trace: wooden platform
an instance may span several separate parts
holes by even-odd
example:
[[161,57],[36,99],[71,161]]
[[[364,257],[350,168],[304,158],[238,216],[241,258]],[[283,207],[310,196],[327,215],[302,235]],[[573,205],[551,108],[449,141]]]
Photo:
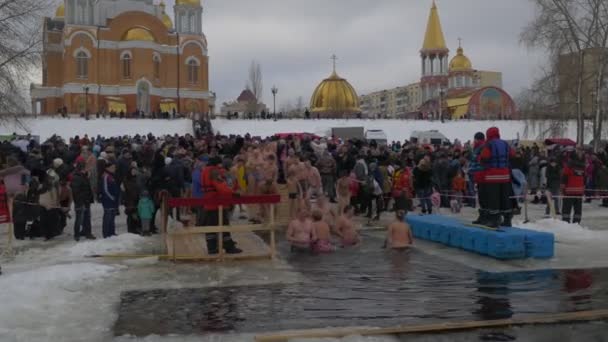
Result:
[[[217,256],[209,255],[204,234],[191,234],[188,229],[178,229],[172,234],[167,234],[166,238],[167,254],[178,261],[196,261],[217,260]],[[232,234],[232,238],[243,253],[236,255],[225,254],[222,258],[227,260],[234,259],[238,260],[253,259],[268,259],[271,254],[270,248],[259,236],[252,232],[238,232]],[[181,232],[186,234],[179,234]]]
[[366,336],[375,336],[417,334],[424,333],[433,334],[489,328],[499,328],[530,325],[553,324],[583,322],[606,320],[608,317],[608,310],[597,310],[595,311],[589,311],[562,313],[556,314],[543,314],[517,318],[483,321],[473,321],[449,322],[419,325],[403,325],[385,328],[354,327],[344,328],[336,328],[305,330],[273,333],[259,335],[255,337],[255,342],[285,342],[294,339],[342,338],[355,335]]

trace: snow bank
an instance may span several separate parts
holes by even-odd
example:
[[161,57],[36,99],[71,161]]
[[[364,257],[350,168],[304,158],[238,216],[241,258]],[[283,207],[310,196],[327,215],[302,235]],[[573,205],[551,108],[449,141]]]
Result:
[[145,134],[152,133],[156,135],[174,134],[176,133],[182,135],[193,132],[192,127],[192,121],[184,119],[176,120],[127,119],[96,119],[86,120],[79,118],[62,119],[60,118],[47,118],[42,117],[35,119],[22,119],[25,128],[15,125],[0,126],[0,135],[8,135],[14,132],[21,134],[29,133],[40,136],[41,140],[45,140],[55,134],[67,139],[76,135],[82,136],[86,134],[93,136],[101,135],[106,137],[111,136]]
[[589,243],[599,243],[603,244],[608,243],[608,231],[591,230],[578,224],[570,224],[560,220],[548,219],[544,219],[533,223],[521,224],[515,225],[518,227],[530,229],[538,231],[547,232],[555,234],[557,242],[562,243],[570,243],[574,244]]
[[[59,317],[68,313],[76,303],[76,299],[83,295],[82,290],[97,280],[107,276],[118,268],[118,267],[91,263],[78,263],[74,264],[56,265],[17,273],[0,275],[0,341],[30,341],[40,339],[42,334],[49,336],[56,334],[56,330],[66,329],[70,323],[87,325],[87,322],[61,322],[65,324],[55,324]],[[47,331],[40,331],[40,327],[45,327]]]
[[131,234],[120,234],[122,235],[112,237],[107,239],[102,239],[80,242],[68,248],[68,255],[75,257],[81,257],[97,255],[106,255],[126,253],[131,254],[135,254],[137,247],[146,242],[146,238],[139,235]]
[[[410,139],[412,131],[438,130],[451,140],[458,139],[464,142],[472,139],[475,133],[480,131],[485,132],[488,128],[495,126],[500,128],[502,137],[506,139],[516,139],[519,133],[520,139],[536,139],[543,127],[539,125],[532,127],[525,121],[457,121],[442,123],[438,121],[400,120],[281,120],[277,121],[267,120],[227,120],[220,119],[212,121],[213,129],[223,134],[238,134],[242,135],[249,133],[253,136],[259,136],[264,137],[273,135],[277,133],[304,132],[325,136],[330,135],[331,128],[338,127],[363,127],[367,130],[376,129],[384,130],[389,141]],[[567,138],[575,138],[576,134],[574,129],[577,125],[569,125]]]

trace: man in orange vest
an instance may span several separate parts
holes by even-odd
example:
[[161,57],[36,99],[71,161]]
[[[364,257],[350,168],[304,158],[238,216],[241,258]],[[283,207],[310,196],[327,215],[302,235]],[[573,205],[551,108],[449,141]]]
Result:
[[[239,196],[239,194],[233,191],[227,184],[224,178],[221,166],[222,161],[218,156],[210,159],[208,164],[203,171],[201,175],[201,185],[203,189],[203,198],[209,199]],[[203,226],[219,226],[219,206],[211,204],[204,206],[204,213]],[[223,233],[223,247],[228,254],[238,254],[243,251],[236,247],[236,243],[231,239],[231,233]],[[218,254],[219,250],[217,233],[206,234],[206,241],[209,254]],[[222,214],[223,220],[223,225],[229,225],[229,208],[223,208]]]

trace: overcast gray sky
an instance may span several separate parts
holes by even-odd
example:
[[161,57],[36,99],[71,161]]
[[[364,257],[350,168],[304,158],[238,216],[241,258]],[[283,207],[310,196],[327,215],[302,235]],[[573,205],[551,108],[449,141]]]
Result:
[[[244,87],[250,62],[253,58],[262,65],[265,101],[270,107],[272,101],[271,88],[274,83],[279,89],[277,106],[302,96],[307,106],[312,92],[319,82],[331,73],[330,56],[335,53],[338,57],[338,73],[349,80],[359,94],[417,82],[420,76],[419,51],[421,47],[432,0],[203,0],[204,11],[203,28],[209,42],[210,68],[210,87],[217,93],[219,106],[222,102],[236,98]],[[519,35],[522,29],[532,18],[534,9],[529,0],[437,0],[442,25],[451,56],[455,55],[459,37],[463,38],[463,46],[475,69],[503,71],[504,88],[514,96],[531,82],[541,60],[538,53],[530,51],[519,43]],[[168,10],[172,14],[174,0],[167,0]]]
[[[279,89],[278,105],[302,96],[307,105],[315,86],[332,71],[330,57],[334,52],[338,57],[338,73],[349,80],[359,94],[417,82],[420,76],[419,51],[421,47],[432,0],[261,0],[204,0],[203,28],[209,43],[211,86],[218,96],[218,103],[237,97],[245,85],[248,66],[253,58],[263,66],[265,102],[271,106],[272,98],[270,88],[275,83]],[[503,71],[504,88],[514,96],[531,82],[541,60],[538,53],[527,49],[518,42],[521,29],[532,19],[534,9],[529,0],[437,0],[442,25],[451,56],[455,54],[459,37],[463,38],[463,46],[475,69]]]

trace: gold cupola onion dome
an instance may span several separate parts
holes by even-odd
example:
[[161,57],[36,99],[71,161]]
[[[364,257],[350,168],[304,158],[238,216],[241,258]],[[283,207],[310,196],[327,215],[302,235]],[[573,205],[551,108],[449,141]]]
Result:
[[65,15],[65,6],[63,1],[57,8],[55,14],[55,19],[63,19]]
[[424,42],[423,45],[422,50],[447,50],[447,45],[446,45],[444,36],[439,16],[437,7],[434,0],[433,1],[431,11],[428,19]]
[[464,55],[463,47],[459,47],[457,50],[457,54],[451,61],[449,67],[449,71],[452,72],[464,71],[468,71],[472,70],[472,64],[470,60],[467,56]]
[[160,6],[162,11],[162,15],[161,19],[163,23],[168,30],[172,30],[173,28],[173,23],[170,17],[169,16],[166,12],[166,6],[164,2],[165,1],[161,1]]
[[139,27],[135,27],[128,30],[123,36],[122,40],[125,41],[156,41],[154,37],[150,31],[144,28]]
[[338,76],[335,70],[331,75],[319,84],[312,95],[310,107],[312,112],[322,114],[326,116],[335,116],[354,115],[360,113],[359,102],[357,94],[355,90],[348,81]]
[[199,0],[176,0],[176,5],[186,5],[195,6],[199,6],[201,5],[201,1]]

